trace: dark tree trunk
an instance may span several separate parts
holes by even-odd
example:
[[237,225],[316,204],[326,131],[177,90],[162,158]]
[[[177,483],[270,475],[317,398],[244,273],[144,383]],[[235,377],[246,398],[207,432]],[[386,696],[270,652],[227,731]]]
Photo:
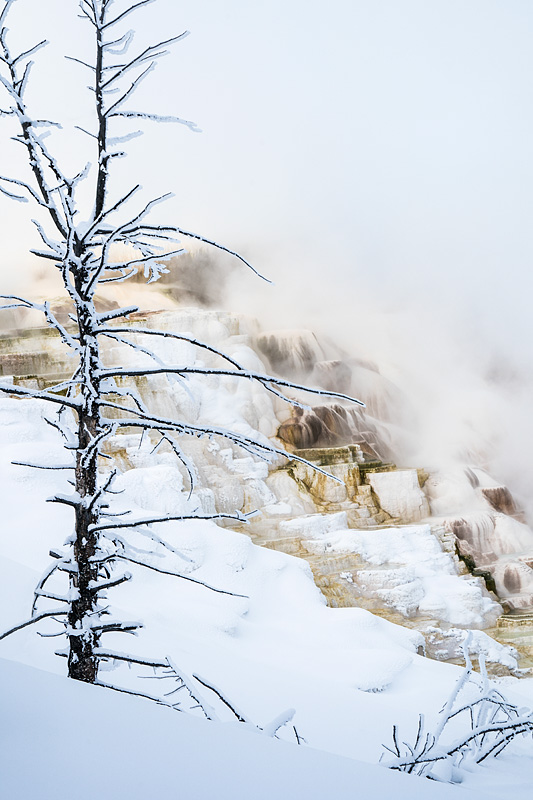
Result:
[[93,301],[88,300],[76,309],[82,350],[80,368],[83,405],[79,412],[78,427],[78,445],[76,455],[75,488],[80,500],[76,506],[74,556],[78,571],[71,576],[71,588],[75,594],[68,617],[69,629],[69,644],[68,669],[69,677],[91,683],[96,680],[98,668],[98,658],[95,651],[99,644],[100,633],[91,628],[91,622],[97,623],[99,617],[96,586],[100,575],[99,565],[95,561],[98,548],[98,533],[91,528],[98,523],[98,505],[91,501],[97,492],[98,458],[98,446],[93,445],[102,430],[98,400],[99,390],[97,373],[100,366],[98,342],[93,330],[95,311]]

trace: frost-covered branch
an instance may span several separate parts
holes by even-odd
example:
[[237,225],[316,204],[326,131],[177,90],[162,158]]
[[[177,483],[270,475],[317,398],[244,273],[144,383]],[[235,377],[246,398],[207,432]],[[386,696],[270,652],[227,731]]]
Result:
[[247,523],[249,515],[236,512],[234,513],[192,514],[182,514],[176,515],[168,514],[157,516],[147,517],[139,520],[135,520],[127,522],[98,524],[90,527],[90,532],[93,533],[100,531],[137,527],[172,521],[199,520],[208,520],[229,519],[240,522]]
[[64,407],[65,406],[77,410],[80,405],[79,401],[67,398],[61,395],[56,396],[46,391],[26,388],[12,384],[0,384],[0,392],[13,396],[27,397],[44,400]]
[[[411,744],[407,741],[399,742],[397,727],[393,726],[393,747],[384,747],[394,758],[382,762],[389,768],[435,779],[453,782],[461,780],[461,766],[481,763],[490,756],[496,756],[518,735],[533,735],[533,711],[519,708],[505,699],[498,691],[491,687],[486,672],[484,658],[480,655],[481,681],[473,676],[472,667],[468,653],[468,638],[464,645],[466,667],[441,711],[435,729],[428,728],[424,716],[420,714],[415,742]],[[458,699],[463,690],[476,691],[480,696],[456,708]],[[448,727],[453,719],[453,731],[460,722],[468,729],[454,738],[449,738]]]
[[52,562],[40,579],[34,591],[34,598],[31,611],[32,618],[35,614],[39,597],[44,595],[42,593],[47,582],[57,570],[64,569],[68,571],[69,567],[73,566],[69,556]]
[[[129,235],[140,235],[144,233],[150,233],[159,236],[166,233],[177,233],[188,238],[199,241],[221,251],[225,252],[240,261],[256,275],[267,283],[271,284],[273,282],[261,273],[248,261],[239,253],[214,240],[206,238],[202,235],[179,227],[171,226],[155,226],[143,225],[124,230],[122,234]],[[188,122],[183,121],[185,125]]]
[[178,578],[190,582],[194,583],[218,594],[245,599],[249,599],[248,596],[215,587],[205,582],[191,576],[174,571],[164,569],[135,558],[131,555],[126,555],[116,554],[109,557],[109,560],[117,559],[141,566],[149,570],[165,575]]
[[69,334],[65,328],[57,319],[51,310],[49,301],[45,301],[45,303],[41,304],[23,297],[15,295],[0,295],[0,300],[4,300],[8,301],[8,305],[0,306],[0,310],[4,310],[12,308],[25,308],[41,312],[50,326],[54,328],[59,334],[62,341],[73,350],[79,352],[79,345],[73,336]]
[[1,640],[22,629],[49,617],[64,616],[69,613],[69,607],[64,607],[58,609],[48,610],[35,615],[0,634],[0,640]]
[[122,368],[116,368],[104,369],[99,373],[99,377],[136,377],[160,374],[176,374],[183,375],[187,374],[212,375],[246,378],[264,384],[273,384],[298,391],[308,392],[315,395],[341,399],[365,407],[364,402],[345,394],[306,386],[275,377],[248,370],[233,371],[216,368],[207,368],[192,366],[176,366],[167,365],[160,367],[149,367],[136,369]]
[[145,413],[140,410],[122,406],[109,400],[103,399],[99,405],[136,415],[140,419],[130,418],[124,418],[104,421],[116,423],[117,429],[132,428],[138,428],[142,430],[151,430],[175,432],[200,438],[204,436],[210,437],[219,436],[231,442],[257,458],[267,461],[276,456],[286,459],[295,460],[309,466],[317,472],[337,482],[342,483],[340,479],[298,455],[268,443],[239,434],[228,429],[208,426],[199,426]]
[[[174,688],[162,695],[152,695],[134,690],[126,689],[98,681],[98,685],[130,694],[144,697],[178,711],[182,711],[199,709],[206,720],[220,722],[221,720],[218,712],[199,689],[197,684],[212,693],[220,705],[238,721],[269,737],[278,738],[277,734],[280,729],[291,722],[295,713],[294,708],[283,712],[266,725],[262,726],[255,723],[234,705],[219,688],[196,674],[190,676],[177,666],[174,660],[168,655],[165,659],[155,660],[142,659],[123,653],[101,650],[100,657],[109,661],[144,667],[151,667],[154,671],[153,675],[143,676],[147,679],[174,683]],[[186,706],[178,696],[183,690],[190,702]],[[298,744],[302,741],[295,728],[293,729]]]
[[222,351],[190,335],[166,331],[156,330],[145,328],[104,327],[100,326],[95,333],[106,336],[114,336],[121,334],[145,335],[171,339],[189,342],[195,346],[215,354],[234,366],[237,370],[244,370],[244,368],[234,359]]

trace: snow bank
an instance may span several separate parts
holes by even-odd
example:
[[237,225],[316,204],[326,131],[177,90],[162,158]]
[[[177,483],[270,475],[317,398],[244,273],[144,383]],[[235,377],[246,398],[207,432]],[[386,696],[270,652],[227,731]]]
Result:
[[0,659],[0,685],[5,688],[1,705],[0,768],[3,795],[10,800],[55,800],[59,797],[74,795],[79,800],[121,800],[145,800],[149,797],[182,797],[191,800],[270,800],[274,797],[315,800],[329,796],[350,798],[355,788],[366,797],[393,797],[397,800],[427,799],[459,800],[461,792],[455,788],[394,772],[384,768],[255,735],[237,724],[216,724],[158,707],[149,702],[78,683]]

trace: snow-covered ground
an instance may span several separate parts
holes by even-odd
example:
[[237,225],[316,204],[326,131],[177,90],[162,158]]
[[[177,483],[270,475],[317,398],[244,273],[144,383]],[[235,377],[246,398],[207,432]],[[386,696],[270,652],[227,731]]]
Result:
[[[142,621],[145,626],[137,638],[108,634],[106,647],[160,660],[167,655],[188,674],[196,673],[215,685],[261,728],[287,708],[295,708],[294,725],[309,747],[296,747],[290,726],[279,733],[288,743],[272,741],[232,722],[222,706],[219,716],[229,724],[209,723],[100,688],[81,686],[58,677],[65,673],[65,661],[53,652],[65,646],[61,638],[40,638],[32,625],[0,642],[0,657],[12,662],[2,667],[2,776],[9,798],[61,796],[76,780],[77,796],[141,797],[173,789],[190,798],[284,796],[318,798],[329,792],[343,797],[358,792],[379,797],[526,797],[533,768],[529,740],[491,764],[463,774],[461,786],[447,786],[394,773],[376,765],[396,723],[408,736],[415,730],[419,712],[435,718],[461,670],[417,655],[422,636],[355,608],[328,609],[305,564],[298,559],[254,546],[247,536],[205,521],[169,524],[156,530],[183,554],[167,553],[139,532],[128,536],[136,547],[153,550],[153,565],[179,567],[186,575],[242,597],[220,594],[195,584],[132,565],[133,580],[108,592],[111,606],[122,618]],[[34,586],[49,563],[48,550],[61,547],[72,530],[70,511],[45,500],[56,491],[67,491],[67,473],[11,465],[12,460],[64,464],[66,460],[58,433],[43,422],[40,402],[0,400],[0,479],[2,487],[2,520],[0,558],[0,630],[6,630],[29,616]],[[196,500],[181,493],[182,477],[166,454],[151,454],[148,448],[137,452],[137,468],[121,476],[117,503],[139,515],[147,510],[162,514],[195,508]],[[102,673],[107,683],[131,686],[136,674],[121,667]],[[41,633],[58,633],[58,625],[48,620],[39,629]],[[80,718],[84,728],[80,746],[74,738]],[[158,681],[142,681],[155,694]],[[338,757],[367,762],[364,766]],[[90,778],[93,766],[99,778]]]
[[[454,787],[404,775],[370,764],[344,758],[305,747],[298,747],[255,734],[239,724],[214,724],[183,714],[176,714],[141,699],[122,696],[0,659],[0,683],[3,688],[0,742],[0,764],[2,796],[11,800],[53,800],[74,795],[78,800],[111,799],[145,800],[149,797],[232,800],[269,800],[273,798],[310,798],[363,796],[403,800],[421,799],[450,800],[466,795]],[[469,794],[470,799],[483,796]]]

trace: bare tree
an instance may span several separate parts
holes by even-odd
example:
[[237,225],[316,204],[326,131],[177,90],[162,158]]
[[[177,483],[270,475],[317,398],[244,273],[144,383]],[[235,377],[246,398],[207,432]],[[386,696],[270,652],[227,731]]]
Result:
[[[384,748],[393,756],[382,762],[391,769],[447,782],[461,782],[461,767],[469,768],[499,754],[518,736],[533,736],[533,711],[527,708],[519,708],[490,685],[486,671],[484,655],[479,656],[481,677],[474,674],[469,654],[470,633],[462,646],[466,665],[447,701],[439,713],[437,724],[433,727],[428,727],[422,714],[419,719],[415,741],[400,741],[397,726],[393,726],[393,746]],[[463,691],[470,689],[470,698],[460,703],[459,698]]]
[[[160,374],[182,379],[189,375],[229,375],[256,382],[275,395],[287,399],[285,390],[306,390],[303,386],[245,369],[233,359],[204,342],[177,333],[137,328],[127,320],[136,306],[98,314],[94,298],[101,284],[126,281],[143,268],[148,282],[157,280],[170,260],[184,252],[176,236],[191,238],[227,252],[257,272],[241,255],[201,235],[148,219],[150,214],[167,195],[137,203],[141,187],[135,183],[110,201],[114,161],[125,154],[121,146],[142,131],[120,135],[114,128],[118,121],[178,122],[195,131],[195,124],[176,117],[164,117],[132,109],[130,102],[141,82],[151,74],[158,60],[187,35],[187,31],[132,53],[134,33],[121,27],[131,15],[154,0],[79,0],[79,13],[94,36],[95,54],[91,63],[72,56],[71,60],[90,74],[96,125],[95,130],[83,130],[94,157],[73,175],[67,173],[45,138],[58,124],[54,121],[35,118],[25,99],[35,54],[48,43],[44,40],[14,53],[6,20],[13,6],[25,0],[4,0],[0,16],[0,81],[5,95],[0,114],[18,122],[16,141],[24,147],[29,167],[28,179],[0,175],[0,191],[12,198],[38,206],[46,222],[34,221],[43,245],[31,251],[58,271],[73,308],[69,323],[61,324],[49,305],[18,296],[2,295],[4,309],[20,307],[39,311],[77,361],[69,379],[42,391],[6,383],[0,384],[0,392],[19,398],[40,398],[58,412],[48,421],[60,430],[67,451],[72,457],[73,493],[56,495],[51,501],[71,506],[74,516],[74,531],[68,551],[52,551],[54,560],[36,588],[30,617],[0,637],[49,617],[59,622],[68,641],[68,675],[78,680],[96,683],[100,660],[128,659],[101,646],[105,632],[134,632],[140,623],[109,619],[104,593],[130,579],[130,573],[116,571],[124,561],[149,567],[121,534],[134,527],[151,530],[150,526],[171,519],[228,518],[246,522],[243,514],[199,514],[116,519],[110,507],[117,470],[99,474],[99,461],[106,439],[120,431],[155,432],[171,449],[187,471],[194,489],[194,469],[178,444],[179,436],[220,436],[259,459],[288,454],[269,443],[214,426],[199,426],[154,414],[125,379]],[[222,359],[218,368],[163,363],[148,341],[165,337],[189,340],[198,348],[210,351]],[[116,340],[152,358],[153,367],[132,369],[104,364],[102,339]],[[61,596],[48,590],[48,580],[59,572],[68,575],[69,591]],[[116,261],[112,253],[117,244],[131,248],[131,257]],[[155,659],[141,663],[173,670],[168,662]],[[152,532],[151,538],[176,553],[176,549]],[[308,390],[346,399],[342,394]],[[133,338],[146,337],[146,347]],[[53,606],[41,608],[45,597]],[[180,578],[196,580],[173,571]]]

